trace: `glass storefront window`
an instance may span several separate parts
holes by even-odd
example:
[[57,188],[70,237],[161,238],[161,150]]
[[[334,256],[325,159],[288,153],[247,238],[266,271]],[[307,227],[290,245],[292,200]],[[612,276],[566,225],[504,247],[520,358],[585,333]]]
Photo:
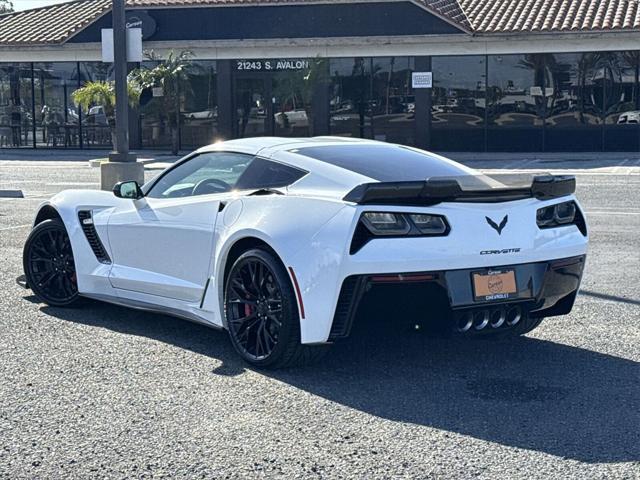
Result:
[[372,59],[372,91],[368,109],[372,117],[372,135],[374,139],[389,142],[411,145],[415,143],[415,130],[414,126],[415,112],[415,99],[412,87],[411,77],[413,70],[413,57],[377,57]]
[[450,57],[432,57],[433,80],[432,97],[432,149],[437,150],[460,151],[483,151],[485,147],[486,56],[452,56]]
[[[172,130],[171,126],[176,122],[175,118],[170,118],[170,113],[175,112],[175,108],[171,111],[166,108],[166,100],[162,91],[156,91],[151,99],[145,104],[141,105],[139,110],[141,135],[141,141],[143,148],[155,148],[170,149],[172,145]],[[141,68],[152,69],[160,62],[146,61],[142,63]]]
[[640,100],[638,96],[638,88],[640,57],[640,52],[635,51],[627,52],[608,52],[601,54],[601,68],[604,85],[603,98],[604,126],[604,150],[609,151],[638,151],[639,144]]
[[27,63],[18,63],[14,64],[0,64],[0,147],[33,147],[33,116],[32,93],[32,74],[31,65]]
[[234,87],[235,99],[235,126],[234,133],[237,138],[242,138],[267,135],[271,132],[271,125],[268,121],[269,110],[270,106],[267,102],[267,98],[268,78],[262,78],[254,76],[248,77],[236,78]]
[[[95,105],[90,108],[88,112],[81,112],[81,120],[83,143],[83,148],[112,148],[111,130],[102,105]],[[82,86],[89,81],[108,81],[113,80],[114,76],[113,71],[113,65],[109,63],[95,62],[80,62],[80,81]]]
[[268,135],[287,137],[312,136],[317,129],[314,123],[314,106],[323,112],[322,105],[318,100],[323,93],[323,84],[326,88],[327,74],[327,60],[319,58],[308,59],[302,58],[284,58],[260,60],[239,60],[234,62],[235,68],[233,73],[234,111],[234,131],[236,136],[241,137]]
[[216,78],[216,61],[193,61],[188,73],[188,80],[182,97],[180,135],[181,144],[182,148],[194,148],[213,143],[218,135],[218,120]]
[[310,136],[311,110],[310,108],[314,85],[309,80],[309,68],[300,70],[276,72],[273,76],[272,83],[273,108],[274,122],[275,136],[295,137]]
[[371,58],[356,57],[358,58],[343,58],[331,59],[329,64],[331,80],[330,85],[330,131],[332,135],[366,138],[371,138]]
[[[431,97],[431,123],[431,149],[446,151],[640,151],[640,51],[507,55],[432,56],[433,88],[423,94]],[[415,68],[414,56],[238,61],[229,78],[219,78],[216,60],[194,60],[180,94],[178,115],[169,115],[167,100],[159,95],[133,111],[130,119],[132,147],[169,149],[175,139],[184,150],[215,142],[221,130],[231,137],[273,135],[294,137],[327,134],[356,137],[410,145],[416,144],[415,93],[411,86],[411,75]],[[88,112],[81,112],[71,99],[73,91],[88,81],[113,80],[113,65],[100,62],[43,62],[35,63],[0,63],[0,147],[81,148],[112,148],[111,129],[102,105],[92,105]],[[218,118],[218,100],[224,97],[227,117]],[[179,129],[171,128],[179,119]]]
[[79,87],[79,76],[76,62],[54,62],[50,63],[34,63],[34,92],[36,116],[36,146],[41,147],[78,147],[80,143],[80,115],[79,110],[72,100],[72,93]]
[[488,61],[487,113],[488,117],[487,134],[487,143],[489,151],[543,151],[543,127],[545,104],[545,54],[527,54],[525,55],[489,55]]
[[[216,76],[216,62],[212,60],[193,60],[187,70],[187,81],[180,83],[179,113],[176,119],[174,105],[169,106],[170,99],[164,96],[163,92],[157,90],[146,104],[141,105],[139,110],[141,139],[142,146],[148,148],[170,149],[173,143],[172,135],[179,135],[179,142],[180,148],[194,148],[213,143],[218,133],[218,122]],[[154,61],[147,61],[142,63],[142,68],[152,69],[159,63]],[[179,120],[177,129],[173,128]]]
[[599,151],[602,147],[602,76],[599,72],[598,55],[593,53],[571,53],[569,54],[549,54],[546,59],[546,69],[548,73],[545,88],[546,99],[545,150],[550,151]]

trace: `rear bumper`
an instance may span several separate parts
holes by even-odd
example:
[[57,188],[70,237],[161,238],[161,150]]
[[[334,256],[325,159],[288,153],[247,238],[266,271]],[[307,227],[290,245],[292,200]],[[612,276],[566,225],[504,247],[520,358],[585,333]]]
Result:
[[[471,277],[477,268],[415,273],[353,275],[346,278],[342,285],[329,337],[330,341],[349,336],[358,309],[366,297],[366,293],[379,286],[390,286],[384,293],[392,296],[404,287],[412,287],[422,297],[426,295],[433,301],[434,309],[447,314],[447,321],[453,329],[456,319],[466,312],[499,308],[505,311],[516,305],[526,314],[541,317],[567,314],[571,311],[580,283],[586,259],[585,255],[548,261],[503,266],[499,269],[512,269],[515,273],[517,292],[507,300],[475,301]],[[384,297],[386,302],[393,302],[393,298]]]

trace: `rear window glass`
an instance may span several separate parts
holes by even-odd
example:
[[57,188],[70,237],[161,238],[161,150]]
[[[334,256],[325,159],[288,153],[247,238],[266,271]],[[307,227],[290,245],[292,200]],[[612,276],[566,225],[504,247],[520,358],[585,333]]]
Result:
[[296,168],[260,158],[255,158],[239,179],[234,188],[241,190],[267,188],[277,188],[287,186],[302,178],[307,172]]
[[466,171],[454,165],[445,162],[426,153],[420,153],[404,147],[386,145],[334,145],[330,146],[307,147],[291,150],[293,152],[331,164],[369,177],[382,182],[423,180],[432,177],[446,177],[466,175]]

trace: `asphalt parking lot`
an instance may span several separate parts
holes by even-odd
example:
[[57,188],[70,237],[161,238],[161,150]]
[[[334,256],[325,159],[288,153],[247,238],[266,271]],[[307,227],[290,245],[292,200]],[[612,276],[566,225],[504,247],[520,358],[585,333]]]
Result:
[[[582,292],[572,313],[568,317],[547,319],[535,332],[511,342],[428,338],[424,334],[394,327],[400,307],[360,316],[350,339],[338,344],[319,366],[270,373],[248,369],[236,356],[225,334],[174,318],[90,302],[80,309],[47,308],[14,282],[22,272],[21,251],[38,202],[65,188],[98,188],[98,171],[81,162],[0,160],[0,189],[22,189],[26,198],[0,198],[0,478],[326,478],[640,478],[640,161],[615,159],[608,163],[486,161],[471,163],[482,168],[543,169],[578,173],[578,192],[590,225],[591,243]],[[146,173],[150,177],[160,171],[151,164]]]

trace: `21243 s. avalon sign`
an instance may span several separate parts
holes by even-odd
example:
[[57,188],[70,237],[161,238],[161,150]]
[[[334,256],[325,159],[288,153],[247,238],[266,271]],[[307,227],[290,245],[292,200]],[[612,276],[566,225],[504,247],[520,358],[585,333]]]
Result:
[[241,71],[296,71],[309,69],[310,64],[308,60],[298,59],[275,59],[271,60],[236,60],[236,70]]

